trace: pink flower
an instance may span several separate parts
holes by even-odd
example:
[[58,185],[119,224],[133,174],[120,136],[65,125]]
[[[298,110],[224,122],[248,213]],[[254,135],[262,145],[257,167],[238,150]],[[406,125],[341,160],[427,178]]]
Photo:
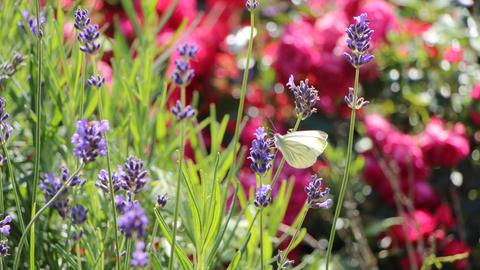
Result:
[[373,45],[374,47],[378,46],[381,42],[386,41],[388,32],[396,28],[397,22],[397,18],[395,14],[394,9],[392,5],[383,0],[375,0],[371,1],[364,1],[360,8],[359,13],[367,13],[370,22],[370,26],[375,32],[372,38]]
[[425,156],[428,157],[428,163],[434,166],[439,166],[448,167],[455,166],[469,154],[470,148],[469,143],[465,135],[465,128],[462,123],[458,123],[451,129],[446,129],[445,124],[441,119],[435,117],[430,120],[420,137],[420,142],[422,150]]
[[288,81],[288,77],[292,74],[299,77],[305,77],[307,73],[311,71],[316,63],[319,59],[319,53],[316,47],[316,38],[317,34],[312,24],[306,21],[298,21],[300,22],[291,23],[286,26],[280,38],[280,42],[277,57],[274,66],[279,77],[278,81]]
[[[180,0],[177,5],[172,14],[169,20],[168,19],[167,27],[175,29],[179,27],[183,20],[186,19],[188,23],[192,23],[196,16],[197,4],[196,0]],[[168,8],[176,1],[170,0],[158,0],[156,7],[157,14],[160,16],[164,15]]]
[[387,119],[382,116],[376,114],[373,114],[365,116],[364,123],[366,128],[367,134],[374,143],[379,146],[383,145],[387,138],[394,130],[391,124]]
[[461,61],[463,56],[463,50],[461,47],[457,46],[452,46],[448,48],[447,48],[444,53],[443,58],[447,61],[451,63],[457,63]]
[[[411,214],[406,214],[404,217],[404,221],[400,224],[395,225],[390,228],[389,233],[396,242],[401,245],[405,244],[407,242],[416,242],[418,239],[423,238],[434,232],[437,226],[437,222],[433,216],[426,212],[421,210],[416,210]],[[404,234],[404,229],[401,227],[406,225],[407,235]]]
[[[471,248],[467,246],[464,242],[457,240],[452,240],[452,241],[445,245],[442,250],[442,255],[445,256],[450,256],[467,252],[469,253],[471,252]],[[468,265],[468,260],[466,259],[465,259],[454,262],[455,269],[466,269]]]
[[473,89],[471,93],[471,96],[472,102],[469,108],[469,114],[472,121],[475,125],[480,126],[480,83],[477,83]]
[[417,179],[425,179],[429,172],[425,162],[424,155],[419,146],[417,138],[415,136],[398,132],[392,132],[387,138],[383,148],[383,152],[389,161],[393,161],[393,165],[397,167],[401,178],[406,179],[410,178]]

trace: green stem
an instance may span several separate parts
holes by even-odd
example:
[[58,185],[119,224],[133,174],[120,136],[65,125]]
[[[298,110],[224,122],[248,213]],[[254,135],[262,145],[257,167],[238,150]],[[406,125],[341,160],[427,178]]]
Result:
[[4,189],[3,180],[4,182],[3,175],[3,165],[1,165],[0,168],[0,212],[3,216],[5,210],[4,205],[4,194],[3,187]]
[[25,244],[27,233],[28,231],[44,211],[50,207],[53,202],[57,199],[70,184],[71,182],[74,178],[80,171],[83,167],[84,165],[82,162],[81,164],[67,180],[68,181],[65,181],[61,187],[57,192],[40,210],[36,212],[36,214],[30,221],[25,228],[25,229],[18,243],[18,247],[17,252],[15,255],[14,261],[14,265],[13,269],[17,270],[19,266],[21,253],[24,242]]
[[81,256],[80,251],[80,240],[78,240],[76,244],[76,248],[77,262],[77,269],[82,270]]
[[[263,207],[259,209],[260,213],[260,218],[259,222],[260,230],[260,254],[261,270],[265,269],[264,268],[264,259],[263,252],[264,254],[263,239],[263,233],[264,235],[263,226]],[[260,186],[264,185],[263,184],[263,175],[259,175],[260,181]]]
[[295,230],[295,232],[289,243],[289,244],[286,249],[281,256],[282,258],[281,262],[280,262],[279,266],[281,266],[285,263],[288,258],[288,255],[292,248],[294,242],[296,242],[296,238],[297,238],[300,231],[303,223],[308,212],[309,207],[308,206],[306,203],[302,209],[301,216],[301,218]]
[[87,71],[87,59],[85,53],[84,53],[82,58],[83,60],[83,74],[80,76],[82,76],[83,82],[81,82],[82,87],[80,91],[80,118],[83,119],[84,115],[84,97],[86,89]]
[[[36,113],[35,134],[35,153],[34,172],[34,176],[32,190],[32,195],[31,218],[35,216],[36,209],[37,189],[39,178],[40,156],[41,147],[40,142],[41,113],[41,101],[42,91],[41,87],[42,65],[42,40],[40,18],[40,0],[35,0],[35,10],[36,22],[38,27],[37,42],[37,62],[38,68],[37,73],[37,81],[36,102],[35,109]],[[35,266],[35,227],[33,222],[30,234],[30,269],[34,270]]]
[[6,147],[5,144],[2,144],[2,148],[3,152],[4,155],[7,160],[7,167],[8,169],[10,182],[11,182],[15,200],[17,214],[17,218],[18,218],[22,233],[25,233],[25,225],[23,219],[23,215],[21,209],[21,204],[19,192],[17,184],[17,180],[14,173],[12,162]]
[[[172,239],[169,263],[168,264],[168,268],[169,270],[173,269],[174,253],[176,242],[177,225],[178,219],[178,214],[180,198],[180,194],[182,178],[182,165],[184,156],[185,140],[185,125],[184,120],[180,122],[180,148],[178,166],[178,174],[176,191],[174,211],[174,219],[172,231]],[[186,88],[182,87],[182,97],[184,94],[184,89]]]
[[127,239],[126,246],[127,246],[126,255],[125,253],[124,268],[122,269],[126,270],[129,269],[130,255],[132,247],[132,243],[133,244],[131,239]]
[[351,164],[351,160],[353,148],[353,141],[355,126],[355,122],[356,110],[355,106],[357,101],[357,97],[359,85],[359,67],[356,67],[355,75],[354,92],[354,97],[352,109],[350,122],[348,142],[347,149],[347,155],[346,157],[347,161],[341,186],[339,196],[336,207],[330,233],[327,251],[326,258],[326,270],[328,270],[331,255],[333,246],[333,242],[335,237],[337,221],[343,206],[344,197],[346,192],[346,189],[348,184]]
[[247,84],[249,71],[250,67],[250,60],[252,55],[253,45],[254,24],[254,20],[255,16],[253,10],[250,13],[250,36],[246,59],[246,64],[245,69],[243,74],[243,78],[241,88],[239,107],[238,108],[235,128],[234,135],[232,143],[233,143],[232,156],[232,164],[230,170],[230,176],[229,178],[231,182],[237,169],[236,154],[236,149],[239,138],[240,128],[241,121],[242,123]]
[[264,257],[263,252],[264,254],[263,239],[263,208],[260,208],[260,216],[259,220],[260,232],[260,256],[261,270],[265,269],[264,268]]
[[[282,158],[274,176],[271,183],[272,190],[278,180],[279,177],[285,163],[285,159],[283,156]],[[294,126],[293,131],[295,131],[297,130],[299,126],[303,116],[301,115],[299,115]]]
[[[115,263],[116,269],[119,269],[120,252],[119,245],[118,233],[117,220],[117,214],[114,195],[114,189],[112,177],[111,162],[109,152],[109,148],[107,148],[106,159],[107,157],[107,165],[109,184],[109,197],[112,210],[113,218],[113,225],[115,245],[116,257]],[[97,93],[99,102],[99,110],[100,120],[102,120],[104,114],[103,109],[103,105],[102,92],[103,88],[99,88]],[[106,135],[107,142],[108,144],[108,139]]]

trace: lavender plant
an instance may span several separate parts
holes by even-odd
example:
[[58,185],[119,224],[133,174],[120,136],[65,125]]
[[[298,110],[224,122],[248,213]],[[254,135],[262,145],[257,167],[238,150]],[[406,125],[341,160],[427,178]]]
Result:
[[374,56],[369,51],[371,39],[374,31],[369,26],[368,18],[366,13],[363,13],[355,18],[355,24],[351,24],[346,30],[348,37],[346,42],[351,53],[345,52],[344,55],[347,61],[350,62],[355,69],[355,79],[353,91],[349,89],[349,93],[345,98],[346,103],[351,109],[350,123],[349,130],[345,169],[338,198],[331,228],[325,261],[327,270],[329,269],[330,260],[335,236],[337,221],[343,206],[343,203],[350,176],[350,171],[353,148],[353,144],[355,125],[356,111],[368,103],[364,98],[360,98],[357,96],[359,91],[359,84],[360,68],[366,64],[373,60]]
[[[34,108],[35,116],[35,156],[24,159],[18,155],[24,145],[16,146],[14,159],[5,154],[1,162],[17,162],[15,171],[9,169],[10,178],[16,173],[23,178],[32,168],[23,164],[35,159],[33,192],[21,181],[20,194],[32,200],[31,217],[27,226],[19,230],[22,235],[15,247],[6,240],[0,241],[0,256],[14,254],[13,269],[25,268],[22,252],[23,246],[29,245],[29,267],[48,265],[53,268],[120,269],[139,268],[168,269],[230,269],[271,269],[276,262],[278,270],[290,267],[294,262],[287,257],[301,239],[301,228],[308,211],[331,208],[333,201],[323,180],[314,174],[305,189],[307,198],[292,227],[280,239],[290,238],[286,250],[278,250],[278,232],[294,185],[281,178],[285,160],[280,157],[276,160],[272,136],[262,127],[257,128],[246,159],[243,154],[249,150],[239,147],[242,124],[245,120],[244,107],[252,61],[255,23],[258,1],[245,2],[250,18],[249,37],[233,139],[225,136],[229,121],[229,115],[218,121],[214,104],[206,118],[196,119],[200,111],[194,94],[190,102],[187,90],[195,75],[191,62],[196,60],[199,48],[191,43],[182,43],[182,33],[178,33],[162,48],[151,42],[157,38],[147,28],[158,23],[146,6],[142,23],[131,21],[141,38],[129,44],[118,34],[105,42],[111,46],[101,47],[99,26],[92,23],[88,10],[77,8],[69,18],[76,32],[76,40],[71,51],[64,41],[64,35],[55,31],[63,22],[64,16],[49,16],[52,20],[28,17],[25,27],[39,43],[36,61],[30,64],[38,68],[38,82]],[[348,179],[356,111],[369,103],[358,96],[358,71],[361,66],[371,61],[373,57],[368,51],[372,32],[363,13],[349,29],[347,45],[352,51],[345,56],[357,71],[354,88],[344,98],[352,113],[345,177],[337,204],[333,228],[340,212]],[[296,84],[292,74],[286,85],[292,95],[297,118],[292,130],[298,130],[302,122],[317,112],[319,93],[306,79]],[[239,169],[245,160],[249,162],[256,181],[249,195],[239,184]],[[0,143],[5,145],[13,131],[5,107],[5,101],[0,99]],[[97,68],[103,51],[113,46],[111,62],[113,77]],[[167,60],[175,47],[179,56],[173,60],[173,75],[158,76],[169,70]],[[0,224],[0,232],[5,236],[9,235],[12,219],[7,216]],[[36,211],[36,186],[46,198],[42,208]],[[6,69],[10,78],[21,64],[19,58]],[[181,97],[169,108],[168,98],[177,88]],[[28,93],[16,96],[13,86],[5,85],[9,92],[19,103]],[[48,172],[43,178],[35,176],[39,171],[54,171],[64,165],[59,176]],[[198,134],[209,133],[209,144],[202,146]],[[61,233],[46,233],[39,238],[39,228]],[[20,223],[23,215],[20,206],[15,221]],[[48,59],[53,55],[59,55],[59,64]],[[22,123],[25,112],[21,112],[16,127]],[[111,163],[122,164],[112,172]],[[3,214],[5,199],[2,192],[1,209]],[[42,58],[42,45],[49,57]],[[34,226],[40,220],[42,225],[35,231]],[[41,95],[42,84],[46,92],[45,98]],[[21,138],[30,136],[19,131]],[[30,229],[30,241],[25,236]],[[29,200],[17,201],[23,205]],[[67,168],[76,168],[70,173]]]

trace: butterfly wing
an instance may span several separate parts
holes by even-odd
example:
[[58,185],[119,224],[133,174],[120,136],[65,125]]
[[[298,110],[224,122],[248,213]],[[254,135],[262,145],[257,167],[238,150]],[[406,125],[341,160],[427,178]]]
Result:
[[283,148],[279,148],[284,156],[286,161],[293,167],[301,169],[311,167],[315,163],[317,159],[317,155],[307,147],[305,145],[291,141],[285,141]]
[[317,158],[324,150],[327,144],[326,140],[328,136],[326,133],[319,131],[302,131],[298,132],[293,132],[283,136],[278,134],[275,136],[277,147],[282,153],[285,159],[292,167],[299,168],[307,168],[312,166],[316,162]]
[[284,141],[294,141],[304,145],[312,151],[314,151],[317,157],[323,153],[325,149],[328,144],[327,140],[328,134],[322,131],[315,131],[298,131],[289,133],[283,136]]

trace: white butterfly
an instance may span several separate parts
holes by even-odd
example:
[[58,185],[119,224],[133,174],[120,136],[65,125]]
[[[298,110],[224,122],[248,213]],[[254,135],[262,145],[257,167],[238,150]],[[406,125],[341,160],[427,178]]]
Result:
[[286,161],[293,167],[301,169],[311,167],[316,161],[318,156],[323,153],[328,143],[327,142],[328,134],[321,131],[312,130],[310,131],[297,131],[289,133],[285,135],[277,134],[274,135],[275,143],[276,147],[281,151]]

